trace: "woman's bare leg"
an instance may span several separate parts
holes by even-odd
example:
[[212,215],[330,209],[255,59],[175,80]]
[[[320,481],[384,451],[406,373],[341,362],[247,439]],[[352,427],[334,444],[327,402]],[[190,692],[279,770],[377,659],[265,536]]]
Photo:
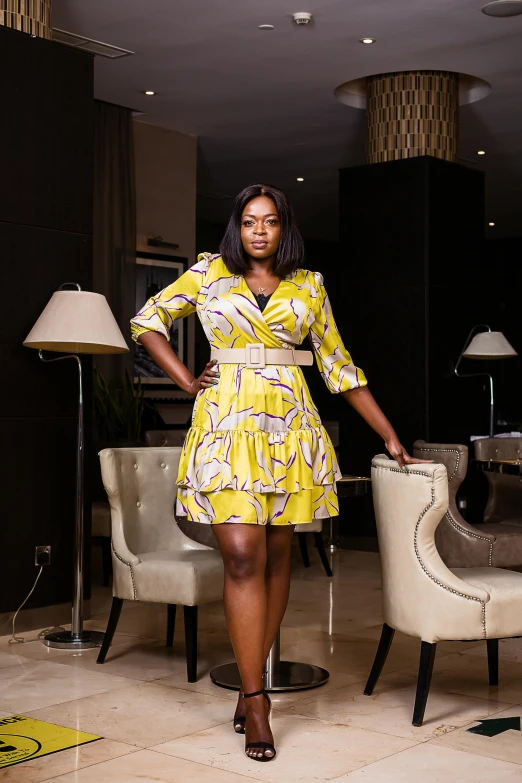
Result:
[[[249,693],[261,690],[263,686],[264,646],[267,624],[267,592],[266,588],[267,538],[265,526],[241,524],[215,525],[214,530],[223,559],[225,571],[224,598],[225,614],[235,656],[241,676],[243,692]],[[246,743],[261,741],[274,744],[268,720],[267,702],[262,695],[245,700],[247,722]],[[264,751],[253,748],[248,754],[262,756]],[[273,755],[269,750],[264,755]]]
[[[267,602],[267,619],[263,645],[263,667],[265,663],[282,621],[287,606],[290,586],[290,558],[294,526],[266,526],[266,537],[267,559],[265,571],[265,578]],[[239,695],[235,718],[243,718],[246,713],[246,706],[244,700]]]

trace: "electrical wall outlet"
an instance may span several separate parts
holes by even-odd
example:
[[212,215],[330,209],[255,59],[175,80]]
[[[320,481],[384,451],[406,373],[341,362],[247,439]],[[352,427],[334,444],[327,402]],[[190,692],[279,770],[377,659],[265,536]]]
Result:
[[45,566],[50,564],[51,560],[51,548],[50,544],[45,546],[37,546],[35,549],[35,566]]

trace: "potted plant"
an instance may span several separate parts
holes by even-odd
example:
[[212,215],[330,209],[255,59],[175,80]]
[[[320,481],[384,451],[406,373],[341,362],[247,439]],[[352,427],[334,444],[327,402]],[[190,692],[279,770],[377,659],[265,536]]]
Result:
[[145,400],[141,380],[134,386],[127,371],[124,376],[121,384],[116,383],[108,384],[101,371],[94,367],[94,419],[97,444],[104,447],[113,446],[136,445],[140,443],[142,436],[142,426],[144,410],[154,408]]
[[[107,498],[102,481],[98,453],[105,448],[123,448],[141,445],[143,441],[143,429],[155,421],[157,414],[156,410],[144,397],[142,385],[140,381],[134,386],[127,372],[120,382],[108,383],[100,370],[94,367],[93,399],[93,433],[94,447],[93,451],[92,494],[92,501],[105,502]],[[145,417],[149,422],[144,422]]]

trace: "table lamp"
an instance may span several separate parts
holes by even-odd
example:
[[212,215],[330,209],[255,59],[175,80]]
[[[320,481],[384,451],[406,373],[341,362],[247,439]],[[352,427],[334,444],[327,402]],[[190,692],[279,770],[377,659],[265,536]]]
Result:
[[[76,467],[76,503],[73,600],[72,605],[72,631],[53,632],[44,637],[44,644],[49,647],[74,650],[83,650],[99,646],[103,639],[103,633],[83,630],[83,595],[84,591],[83,576],[84,526],[83,510],[84,494],[84,422],[82,364],[79,354],[113,354],[129,352],[127,345],[104,296],[96,293],[83,291],[77,283],[65,283],[53,295],[23,344],[27,347],[39,349],[40,360],[50,362],[72,359],[78,363],[79,380]],[[59,352],[71,352],[67,355],[46,360],[43,354],[44,350]]]
[[[518,355],[501,332],[493,332],[488,325],[476,325],[470,332],[455,367],[455,374],[459,377],[488,377],[490,389],[489,437],[494,437],[494,388],[492,375],[488,373],[477,373],[467,374],[459,372],[459,366],[463,358],[478,360],[492,360],[510,358]],[[475,333],[481,329],[487,330]]]

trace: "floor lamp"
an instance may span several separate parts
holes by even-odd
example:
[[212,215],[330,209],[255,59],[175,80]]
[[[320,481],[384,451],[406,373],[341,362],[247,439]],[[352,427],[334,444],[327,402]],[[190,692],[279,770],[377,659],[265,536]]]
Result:
[[[43,639],[47,647],[66,649],[83,650],[99,646],[103,638],[103,633],[83,630],[83,609],[84,587],[83,573],[84,551],[84,420],[82,362],[79,354],[115,354],[129,352],[127,345],[104,296],[96,293],[82,291],[78,283],[65,283],[55,292],[24,342],[25,346],[39,350],[40,359],[46,363],[70,359],[76,360],[79,376],[76,469],[76,503],[73,598],[72,607],[72,630],[50,633]],[[49,360],[43,356],[43,350],[68,353]]]
[[[476,325],[470,332],[455,367],[455,374],[459,377],[485,377],[489,378],[490,396],[489,437],[494,437],[494,388],[492,375],[488,373],[478,373],[466,374],[459,372],[459,366],[463,358],[479,360],[494,360],[514,357],[518,354],[509,343],[502,332],[493,332],[488,325]],[[481,329],[486,330],[477,332]]]

